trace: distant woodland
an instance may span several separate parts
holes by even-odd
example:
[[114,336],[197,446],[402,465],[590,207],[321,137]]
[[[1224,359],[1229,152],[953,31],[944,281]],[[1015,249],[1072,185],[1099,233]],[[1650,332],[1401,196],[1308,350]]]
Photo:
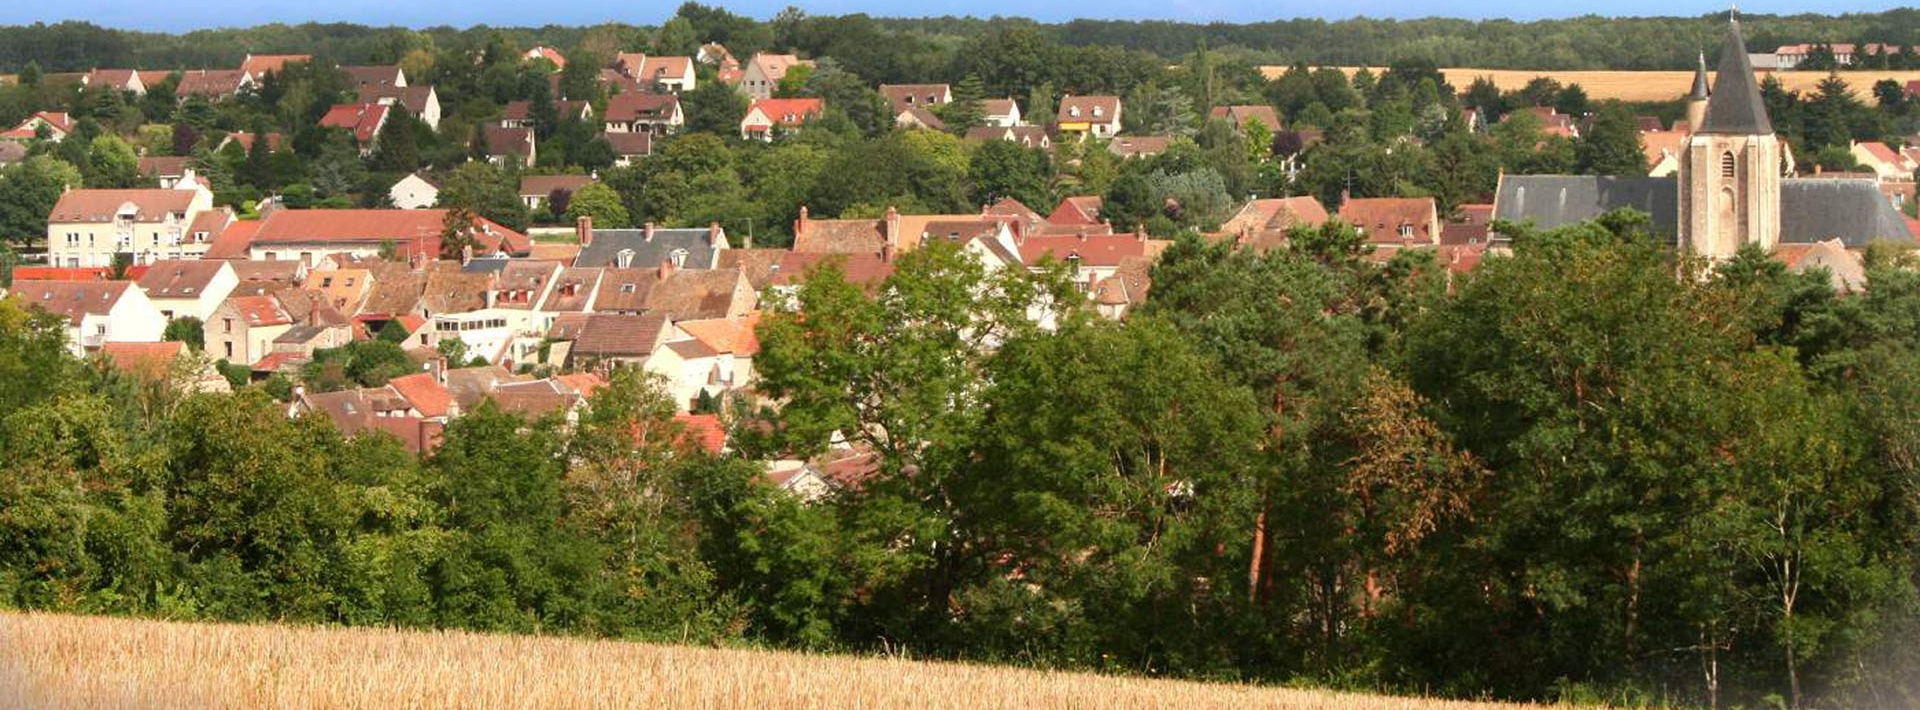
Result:
[[[931,70],[952,67],[965,44],[1014,28],[1031,28],[1052,41],[1070,45],[1100,45],[1175,61],[1203,44],[1238,60],[1271,64],[1297,63],[1384,66],[1400,62],[1428,62],[1440,66],[1541,69],[1689,69],[1698,50],[1718,47],[1721,25],[1711,17],[1617,18],[1589,17],[1528,22],[1432,18],[1406,21],[1359,18],[1337,21],[1298,19],[1245,24],[1085,20],[1050,25],[1017,18],[875,18],[864,15],[812,16],[791,10],[759,23],[716,11],[713,21],[735,24],[718,34],[737,57],[770,47],[843,57],[845,47],[858,46],[901,71],[864,76],[878,81],[958,80]],[[390,61],[423,44],[445,49],[483,45],[498,32],[520,46],[543,44],[563,49],[613,47],[657,28],[620,24],[580,27],[411,29],[350,24],[281,24],[169,34],[108,29],[80,21],[0,28],[0,72],[17,72],[31,62],[48,72],[83,71],[96,67],[173,68],[229,68],[249,52],[299,52],[347,65]],[[1743,14],[1753,52],[1801,42],[1920,43],[1920,10],[1908,8],[1868,14],[1767,16]]]

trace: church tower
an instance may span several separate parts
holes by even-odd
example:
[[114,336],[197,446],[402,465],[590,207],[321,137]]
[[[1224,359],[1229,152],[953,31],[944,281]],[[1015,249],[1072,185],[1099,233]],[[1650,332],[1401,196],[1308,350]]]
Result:
[[[1680,246],[1717,261],[1732,257],[1743,244],[1754,243],[1771,252],[1780,236],[1780,191],[1783,166],[1781,146],[1772,129],[1737,21],[1730,21],[1726,41],[1720,56],[1710,98],[1706,102],[1702,118],[1694,124],[1682,156],[1678,178]],[[1701,83],[1696,77],[1696,92]]]
[[1699,56],[1691,90],[1688,96],[1686,107],[1686,118],[1689,132],[1697,131],[1704,121],[1710,94],[1708,77],[1703,51]]

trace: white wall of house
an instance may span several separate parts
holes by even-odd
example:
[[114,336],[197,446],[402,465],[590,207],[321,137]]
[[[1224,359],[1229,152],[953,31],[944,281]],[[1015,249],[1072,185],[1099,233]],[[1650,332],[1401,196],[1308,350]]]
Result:
[[408,174],[392,186],[389,191],[389,199],[397,209],[424,209],[433,207],[438,201],[438,189],[415,174]]
[[163,336],[166,320],[152,302],[137,288],[127,288],[104,314],[84,314],[78,323],[69,322],[69,350],[78,356],[107,342],[159,342]]
[[239,281],[231,266],[223,263],[205,288],[196,294],[171,297],[161,297],[147,296],[166,319],[192,317],[205,322],[238,285]]
[[200,212],[212,209],[212,194],[204,189],[195,189],[195,196],[185,212],[170,213],[160,220],[149,222],[134,221],[129,211],[106,222],[48,222],[47,229],[49,265],[65,267],[101,267],[113,265],[116,253],[130,253],[134,264],[147,264],[164,259],[197,258],[210,246],[212,237],[197,239],[186,231]]

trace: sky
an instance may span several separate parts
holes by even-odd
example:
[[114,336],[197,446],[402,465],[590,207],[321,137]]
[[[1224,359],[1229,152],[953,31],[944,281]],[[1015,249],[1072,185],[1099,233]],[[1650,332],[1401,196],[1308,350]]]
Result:
[[[952,15],[983,17],[997,15],[1030,17],[1047,23],[1079,18],[1244,22],[1307,17],[1338,19],[1360,16],[1384,18],[1453,17],[1476,19],[1503,17],[1522,20],[1575,16],[1599,11],[1612,16],[1696,16],[1728,9],[1726,3],[1709,0],[1616,0],[1601,8],[1585,3],[1526,0],[1342,0],[1335,2],[1216,0],[1107,0],[1097,3],[1033,3],[1027,0],[772,0],[706,1],[763,20],[789,5],[797,5],[810,14],[866,13],[878,16],[909,17]],[[165,31],[284,22],[337,21],[383,26],[475,25],[533,26],[544,24],[583,25],[614,21],[653,26],[671,15],[679,0],[657,0],[647,3],[577,0],[547,3],[518,0],[462,0],[435,2],[416,0],[193,0],[166,3],[149,0],[63,0],[48,3],[17,0],[0,9],[0,25],[82,20],[109,27]],[[1770,14],[1868,12],[1899,6],[1882,0],[1777,0],[1741,3],[1742,12]]]

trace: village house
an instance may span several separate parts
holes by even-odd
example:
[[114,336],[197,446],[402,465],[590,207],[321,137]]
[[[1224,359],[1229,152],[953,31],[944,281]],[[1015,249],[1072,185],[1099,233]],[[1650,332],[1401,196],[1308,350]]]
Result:
[[564,70],[567,62],[566,58],[556,49],[542,45],[528,50],[523,54],[523,61],[542,60],[548,62],[554,72]]
[[1052,147],[1052,140],[1045,127],[1035,126],[1002,126],[989,125],[970,128],[964,133],[964,139],[971,141],[986,141],[1001,140],[1018,143],[1024,147],[1051,151]]
[[347,75],[350,83],[356,90],[373,89],[385,89],[407,87],[408,83],[404,70],[399,65],[382,65],[378,66],[341,66],[340,71]]
[[950,87],[946,84],[880,84],[879,91],[888,101],[896,124],[901,126],[944,130],[944,125],[934,112],[934,108],[951,103],[953,99]]
[[[399,258],[434,258],[441,253],[441,242],[447,210],[441,209],[403,210],[340,209],[336,210],[278,210],[258,221],[243,251],[253,260],[293,260],[310,267],[329,256],[338,254],[372,258],[387,250]],[[526,236],[477,215],[469,232],[477,255],[526,253],[529,243]]]
[[8,295],[23,304],[40,308],[67,318],[66,339],[70,353],[80,357],[108,342],[157,342],[161,340],[167,320],[141,290],[131,281],[45,281],[15,280]]
[[363,86],[357,90],[357,100],[361,103],[372,103],[390,107],[398,107],[423,122],[430,128],[437,130],[442,116],[442,108],[435,88],[431,86],[410,86],[384,87]]
[[635,315],[631,314],[594,313],[585,315],[567,350],[566,366],[575,369],[605,371],[620,367],[642,367],[670,334],[672,325],[665,314]]
[[547,296],[562,267],[555,262],[510,260],[494,276],[480,308],[436,313],[430,321],[431,342],[436,346],[448,339],[460,339],[469,355],[512,369],[517,364],[532,361],[537,352],[541,330],[535,327],[534,314]]
[[94,68],[82,80],[82,84],[90,89],[109,89],[131,93],[141,96],[146,94],[148,85],[141,72],[130,69],[112,69]]
[[38,111],[24,120],[14,128],[0,134],[0,140],[29,141],[42,137],[51,142],[60,142],[73,131],[74,125],[71,116],[65,112]]
[[264,81],[268,74],[280,72],[285,69],[287,65],[297,63],[310,63],[312,59],[311,55],[301,54],[275,55],[260,55],[248,54],[243,60],[239,70],[249,81],[251,85],[257,85]]
[[1395,248],[1438,245],[1441,231],[1439,214],[1433,198],[1348,198],[1341,205],[1337,214],[1341,220],[1356,227],[1368,242],[1378,247]]
[[273,341],[288,330],[294,322],[275,295],[248,295],[244,296],[231,296],[222,302],[203,323],[204,349],[210,356],[232,363],[250,366],[271,352]]
[[439,192],[438,181],[420,172],[407,174],[388,189],[388,199],[392,206],[399,209],[423,209],[437,205]]
[[678,131],[686,123],[678,95],[669,94],[617,94],[608,101],[603,119],[605,131],[610,134],[615,133],[643,132],[658,135],[669,135]]
[[693,58],[684,56],[648,56],[643,53],[620,53],[615,59],[613,69],[636,84],[639,89],[646,92],[675,94],[696,89],[697,82]]
[[1243,128],[1249,124],[1258,123],[1271,133],[1279,132],[1281,125],[1278,115],[1271,105],[1229,105],[1213,107],[1209,113],[1210,118],[1226,120],[1238,127]]
[[233,267],[226,261],[193,259],[189,260],[164,260],[153,263],[136,283],[141,290],[166,319],[190,317],[204,322],[240,282]]
[[212,194],[196,185],[193,189],[72,189],[62,194],[48,218],[47,238],[49,265],[80,267],[110,266],[122,255],[133,264],[148,264],[158,260],[192,257],[206,252],[212,238],[203,240],[189,230],[198,215],[211,210]]
[[715,268],[720,253],[730,247],[725,231],[716,224],[705,228],[661,228],[649,223],[638,229],[609,229],[595,228],[589,219],[583,217],[576,225],[576,237],[582,246],[572,266],[585,268],[646,269],[668,264],[677,269],[705,270]]
[[183,72],[176,88],[176,98],[183,102],[190,98],[199,97],[212,101],[216,101],[233,96],[244,90],[254,86],[254,80],[247,74],[238,70],[193,70]]
[[754,55],[745,65],[737,87],[753,99],[770,99],[778,87],[779,83],[794,66],[812,67],[814,63],[810,60],[801,60],[793,54],[781,54],[762,53]]
[[1019,105],[1011,98],[1004,99],[986,99],[981,102],[983,113],[982,121],[985,126],[1004,127],[1025,126]]
[[1916,169],[1920,169],[1920,163],[1904,152],[1896,150],[1881,141],[1853,141],[1850,145],[1850,153],[1856,162],[1868,169],[1882,182],[1914,182]]
[[1242,206],[1234,215],[1224,222],[1212,240],[1231,240],[1237,247],[1263,253],[1287,247],[1291,231],[1297,228],[1317,228],[1329,220],[1329,214],[1317,198],[1310,196],[1256,199]]
[[482,129],[487,161],[494,165],[503,167],[514,166],[525,168],[533,167],[536,160],[535,134],[532,128],[507,128],[496,126],[483,126]]
[[740,137],[744,140],[772,141],[776,137],[800,130],[806,122],[819,117],[825,110],[824,100],[817,98],[775,99],[767,98],[753,101],[740,124]]
[[1060,99],[1057,115],[1057,129],[1063,134],[1072,134],[1083,137],[1110,138],[1120,134],[1122,105],[1119,96],[1097,95],[1082,96],[1066,95]]
[[334,104],[319,121],[320,127],[346,130],[353,136],[363,157],[372,154],[380,132],[385,126],[390,106],[378,103]]
[[619,167],[628,167],[638,160],[649,156],[652,151],[652,134],[644,132],[630,133],[604,133],[600,136],[607,141],[615,155],[614,166]]

